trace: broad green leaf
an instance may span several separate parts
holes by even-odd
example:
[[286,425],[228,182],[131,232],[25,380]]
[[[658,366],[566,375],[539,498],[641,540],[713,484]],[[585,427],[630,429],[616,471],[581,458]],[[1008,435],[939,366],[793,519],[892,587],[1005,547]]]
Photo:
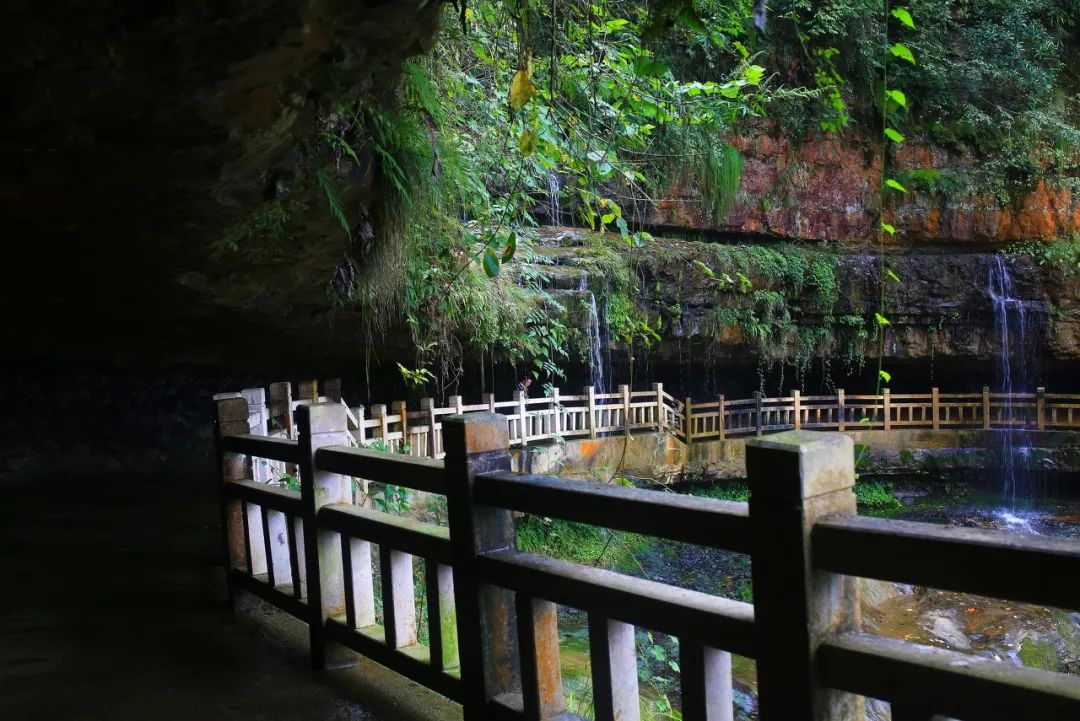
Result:
[[715,277],[714,271],[701,261],[694,259],[696,260],[691,261],[696,268],[707,276],[711,278]]
[[514,75],[511,84],[509,94],[509,99],[511,106],[514,110],[519,110],[526,105],[537,90],[531,79],[532,72],[530,59],[524,68],[518,70]]
[[726,98],[732,99],[738,96],[739,90],[742,84],[742,81],[730,81],[720,86],[719,90],[721,95]]
[[516,233],[511,232],[507,240],[505,248],[501,259],[502,263],[506,263],[512,260],[516,252]]
[[739,41],[734,41],[733,45],[739,53],[744,59],[749,57],[750,54],[746,47]]
[[885,136],[892,141],[896,143],[903,143],[905,139],[903,135],[891,127],[887,127],[884,131]]
[[885,185],[893,189],[903,193],[907,193],[908,191],[904,186],[897,181],[891,178],[885,180]]
[[746,68],[745,77],[746,83],[753,86],[758,86],[765,73],[765,68],[757,65],[751,65]]
[[890,325],[890,321],[885,317],[881,314],[876,312],[875,315],[875,319],[876,323],[880,326],[885,326]]
[[531,156],[537,150],[537,136],[535,131],[531,129],[526,129],[521,134],[518,141],[519,149],[523,156]]
[[615,218],[616,217],[614,213],[609,213],[602,215],[601,222],[604,226],[611,223],[614,222]]
[[895,282],[900,283],[901,281],[898,275],[891,269],[886,269],[885,274],[887,278]]
[[907,107],[907,102],[906,95],[900,90],[896,89],[886,90],[886,98],[893,100],[898,105],[905,108]]
[[903,24],[909,28],[914,29],[916,28],[911,13],[905,8],[893,8],[891,14]]
[[494,278],[499,274],[500,266],[498,258],[492,249],[489,248],[485,250],[483,258],[483,267],[486,275],[490,278]]
[[881,229],[885,232],[891,235],[895,235],[895,227],[889,224],[885,223],[881,223]]
[[893,55],[914,65],[917,63],[914,56],[908,47],[901,43],[896,43],[890,49]]
[[883,382],[887,384],[891,382],[891,374],[883,370],[879,369],[878,373],[879,377]]

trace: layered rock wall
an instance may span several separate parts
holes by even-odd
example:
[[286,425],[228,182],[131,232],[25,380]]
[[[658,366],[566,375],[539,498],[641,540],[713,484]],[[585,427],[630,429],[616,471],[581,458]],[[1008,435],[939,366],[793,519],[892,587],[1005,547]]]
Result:
[[[704,212],[696,189],[678,184],[642,219],[651,226],[663,228],[767,236],[798,240],[827,240],[862,246],[876,237],[881,160],[880,152],[867,139],[854,134],[813,138],[799,143],[765,132],[735,139],[744,160],[739,196],[727,218],[711,218]],[[1032,189],[1016,193],[1008,203],[991,196],[954,191],[948,194],[921,192],[914,188],[899,200],[895,194],[886,216],[898,231],[893,245],[998,245],[1026,239],[1052,240],[1080,231],[1080,199],[1068,189],[1040,181]],[[895,174],[921,169],[964,175],[981,161],[968,152],[908,144],[897,152]]]

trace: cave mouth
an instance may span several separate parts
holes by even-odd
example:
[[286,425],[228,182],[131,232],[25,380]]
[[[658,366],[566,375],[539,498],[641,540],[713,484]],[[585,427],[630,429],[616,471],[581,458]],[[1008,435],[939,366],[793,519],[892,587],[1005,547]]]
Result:
[[[949,394],[951,410],[987,420],[942,428],[841,430],[867,448],[855,493],[864,516],[1010,533],[1019,545],[1080,539],[1073,417],[1080,353],[1080,121],[1075,0],[1038,0],[1003,10],[979,0],[958,0],[947,23],[930,8],[862,8],[859,23],[814,6],[783,16],[743,2],[423,0],[66,3],[63,7],[13,0],[0,27],[3,84],[0,283],[6,333],[0,356],[0,564],[13,588],[0,602],[0,718],[219,719],[456,717],[437,694],[402,688],[374,663],[311,680],[306,631],[255,602],[232,614],[226,598],[227,546],[214,398],[287,380],[306,403],[303,379],[342,379],[337,394],[370,430],[357,454],[407,450],[428,473],[436,461],[435,410],[492,410],[522,417],[518,468],[646,490],[691,494],[701,503],[748,500],[741,446],[706,417],[722,397],[750,409],[758,392],[777,419],[799,398]],[[1080,645],[1076,619],[1059,611],[885,583],[862,587],[868,628],[892,637],[1075,676]],[[514,521],[525,550],[658,579],[749,604],[754,580],[746,555],[601,533],[585,524],[528,514]],[[672,637],[633,633],[649,714],[672,718],[683,700]],[[562,604],[554,612],[568,696],[589,708],[589,623]],[[449,508],[393,484],[375,484],[363,512],[405,514],[407,522],[445,522]],[[296,468],[249,468],[256,493],[290,496],[304,480]],[[754,665],[735,656],[733,702],[743,720],[758,715]],[[607,408],[581,426],[589,386]],[[633,415],[664,432],[620,433]],[[644,410],[655,383],[669,395]],[[405,413],[397,440],[386,417]],[[789,430],[790,413],[765,431]],[[429,438],[407,434],[429,422]],[[324,380],[310,395],[332,396]]]

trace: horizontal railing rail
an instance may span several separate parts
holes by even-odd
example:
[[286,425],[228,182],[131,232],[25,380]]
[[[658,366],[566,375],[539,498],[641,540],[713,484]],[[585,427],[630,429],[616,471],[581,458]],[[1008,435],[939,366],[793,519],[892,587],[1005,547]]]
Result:
[[359,448],[339,446],[318,449],[316,462],[319,468],[330,472],[377,482],[389,483],[435,494],[445,495],[446,489],[444,466],[441,460],[417,458]]
[[231,529],[227,542],[229,563],[228,572],[230,585],[244,589],[298,618],[305,620],[309,617],[306,569],[302,562],[304,548],[301,493],[251,479],[252,473],[263,466],[251,459],[265,459],[296,463],[300,457],[298,441],[250,434],[248,404],[243,396],[218,401],[219,466],[222,479],[222,508],[227,528]]
[[[604,619],[646,628],[673,636],[691,644],[695,642],[722,649],[755,659],[754,616],[751,604],[563,560],[509,549],[484,554],[479,561],[481,577],[484,582],[590,613],[602,615]],[[636,647],[630,647],[633,653],[636,667]],[[638,704],[636,690],[632,703]],[[609,673],[608,669],[598,669],[599,673]]]
[[[579,610],[587,616],[594,711],[596,719],[639,719],[637,628],[645,628],[677,638],[682,717],[688,721],[733,720],[731,653],[756,660],[760,719],[861,719],[863,694],[890,703],[895,721],[927,721],[941,714],[960,719],[1080,718],[1080,678],[862,633],[856,578],[872,578],[1080,611],[1080,596],[1071,580],[1080,577],[1080,541],[856,516],[852,439],[843,435],[799,432],[748,443],[749,504],[509,472],[510,426],[499,414],[444,415],[446,462],[348,447],[341,442],[353,424],[340,402],[298,406],[295,442],[252,437],[246,397],[232,396],[217,400],[222,497],[231,590],[251,592],[308,623],[313,665],[322,669],[340,646],[355,651],[463,705],[466,721],[495,718],[529,721],[571,719],[561,681],[557,605]],[[749,554],[753,579],[753,604],[517,549],[513,514],[524,513]],[[449,526],[441,526],[351,503],[352,475],[446,495]],[[260,453],[297,464],[301,492],[253,481],[249,473]],[[794,395],[772,402],[773,425],[816,418],[827,398]],[[682,402],[683,420],[717,419],[729,409],[758,411],[764,399],[728,402],[721,398],[707,403]],[[868,398],[874,409],[888,409],[893,398]],[[907,393],[900,403],[922,402]],[[425,567],[417,584],[417,558]]]
[[[833,572],[1031,603],[1064,607],[1080,605],[1080,590],[1070,583],[1062,583],[1061,579],[1080,578],[1080,543],[1067,539],[1023,535],[986,529],[946,527],[934,524],[864,517],[851,517],[823,521],[815,525],[812,545],[814,565]],[[928,558],[937,559],[933,564],[924,563]],[[995,570],[987,574],[987,566]]]
[[299,458],[299,451],[296,441],[288,439],[263,435],[242,434],[228,437],[223,442],[223,451],[231,452],[290,463],[297,463]]
[[890,701],[893,721],[931,721],[948,717],[968,721],[1013,721],[1019,719],[1075,719],[1080,708],[1080,685],[1075,677],[1005,664],[999,661],[937,648],[923,646],[861,633],[838,635],[826,641],[818,651],[821,680],[826,685],[852,693]]
[[749,521],[747,504],[741,503],[546,476],[526,475],[505,472],[482,475],[476,478],[476,502],[510,510],[594,525],[676,541],[748,553]]

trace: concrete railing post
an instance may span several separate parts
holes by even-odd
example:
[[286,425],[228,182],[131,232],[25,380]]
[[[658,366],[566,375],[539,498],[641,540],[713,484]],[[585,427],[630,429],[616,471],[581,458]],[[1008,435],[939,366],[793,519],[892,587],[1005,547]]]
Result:
[[453,395],[448,397],[448,402],[449,406],[454,408],[456,414],[461,414],[463,411],[463,399],[461,395]]
[[686,397],[684,400],[684,428],[685,442],[688,446],[692,445],[694,435],[693,430],[692,397]]
[[663,383],[653,383],[653,389],[656,399],[655,414],[656,412],[655,425],[658,432],[663,431],[665,426],[665,417],[663,391]]
[[939,390],[936,386],[931,389],[932,430],[940,430],[940,413]]
[[527,444],[528,433],[527,416],[527,396],[525,392],[521,391],[514,391],[513,399],[517,404],[518,425],[519,433],[518,442],[524,448]]
[[836,409],[837,413],[837,425],[839,431],[845,431],[846,415],[846,409],[845,390],[842,388],[837,388],[837,405]]
[[521,689],[521,680],[515,614],[515,594],[508,590],[484,584],[479,581],[478,558],[483,553],[516,547],[512,511],[476,504],[474,498],[475,477],[481,473],[511,470],[507,420],[502,414],[448,415],[443,422],[449,524],[454,530],[451,536],[455,600],[458,622],[459,653],[465,721],[481,721],[489,718],[488,701],[503,694],[515,694]]
[[[219,475],[222,486],[231,481],[244,480],[248,475],[247,455],[221,452],[220,439],[229,436],[245,434],[249,432],[248,410],[247,401],[242,397],[215,398],[215,437],[219,444],[217,455]],[[233,597],[229,571],[233,569],[250,569],[252,565],[245,539],[244,526],[244,504],[238,500],[226,498],[223,493],[221,502],[223,539],[227,555],[226,577],[229,587],[229,596]],[[263,548],[263,544],[253,544],[256,553]],[[254,514],[261,519],[261,514]]]
[[428,426],[427,446],[425,453],[429,458],[437,458],[436,425],[435,404],[433,398],[422,398],[420,401],[420,407],[425,416]]
[[725,401],[725,394],[720,394],[718,398],[718,415],[717,419],[719,438],[721,441],[725,440],[726,434]]
[[630,389],[628,385],[619,385],[618,389],[622,399],[622,403],[623,425],[625,430],[629,433],[632,423],[632,414]]
[[794,416],[793,425],[796,430],[801,429],[802,424],[801,411],[801,391],[798,389],[792,389],[793,411]]
[[355,437],[358,443],[362,445],[367,442],[367,430],[365,424],[365,406],[361,405],[354,408],[353,411],[357,421],[357,429],[355,433]]
[[482,404],[486,405],[491,413],[495,413],[496,409],[495,403],[496,403],[495,397],[494,393],[482,393]]
[[[268,423],[269,415],[266,400],[266,391],[262,388],[248,388],[241,391],[242,396],[248,403],[248,421],[249,427],[248,434],[260,436],[266,436],[268,432]],[[252,458],[251,463],[251,479],[260,482],[267,482],[272,475],[270,466],[272,462],[267,459],[259,458]]]
[[304,380],[299,382],[298,387],[298,393],[297,400],[304,403],[311,403],[318,402],[318,394],[319,392],[317,380]]
[[763,435],[762,408],[762,395],[761,391],[754,391],[753,395],[755,402],[755,413],[756,435],[759,437]]
[[559,388],[555,387],[552,390],[552,401],[551,406],[552,414],[553,434],[556,436],[562,436],[562,410],[560,400],[560,393]]
[[405,449],[411,448],[409,436],[407,402],[402,400],[393,402],[393,414],[399,417],[399,424],[402,438],[401,439],[400,452],[411,455],[411,451]]
[[1036,426],[1038,430],[1045,430],[1046,426],[1046,398],[1045,400],[1046,391],[1044,387],[1038,387],[1036,391]]
[[595,395],[595,389],[592,385],[585,389],[585,393],[587,397],[587,419],[589,434],[594,439],[597,435],[596,427],[597,427],[596,411],[597,409]]
[[292,387],[290,382],[276,382],[269,385],[269,415],[271,419],[280,419],[281,428],[289,439],[294,437],[292,409]]
[[[346,408],[338,401],[299,406],[296,413],[300,459],[302,517],[309,617],[308,621],[312,664],[317,671],[327,667],[327,645],[324,629],[328,617],[346,613],[340,534],[318,530],[316,518],[319,510],[323,505],[353,502],[349,478],[339,474],[318,470],[314,456],[320,447],[346,445],[348,432]],[[335,650],[335,665],[339,665],[339,653]]]
[[983,429],[990,429],[992,416],[991,407],[990,390],[988,386],[984,386],[982,389],[982,425]]
[[322,393],[328,401],[341,403],[342,399],[342,382],[340,378],[324,379]]
[[379,420],[378,432],[378,436],[385,445],[390,446],[387,438],[389,431],[389,425],[387,417],[387,409],[385,404],[374,404],[371,408],[371,415],[373,420]]
[[892,424],[891,393],[889,388],[884,388],[882,392],[883,430],[891,430]]
[[750,490],[751,549],[755,624],[759,653],[757,667],[761,721],[854,721],[864,718],[863,698],[820,686],[816,665],[817,649],[830,633],[860,630],[857,578],[816,571],[809,562],[813,523],[826,517],[856,515],[853,440],[845,435],[807,431],[793,431],[747,442],[746,461]]

